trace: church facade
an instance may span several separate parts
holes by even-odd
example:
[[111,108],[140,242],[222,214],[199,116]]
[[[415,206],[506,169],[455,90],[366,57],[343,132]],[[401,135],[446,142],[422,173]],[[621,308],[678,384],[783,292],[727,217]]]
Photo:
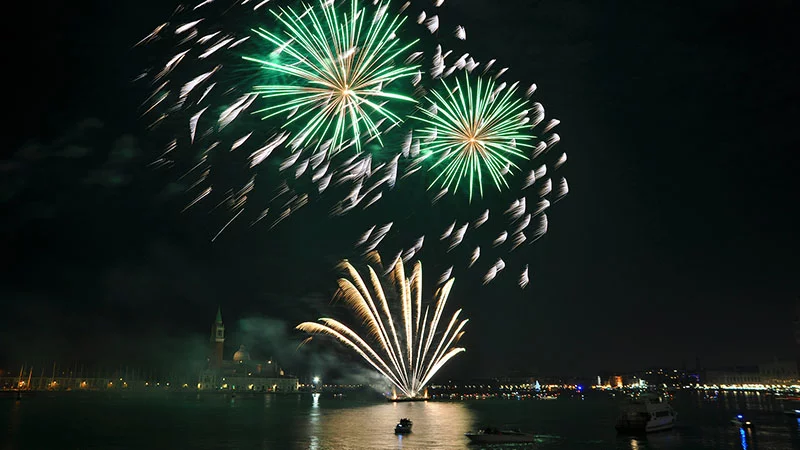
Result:
[[245,346],[241,345],[230,360],[224,359],[224,352],[225,330],[220,308],[218,309],[216,319],[212,325],[210,343],[211,348],[206,368],[201,372],[197,386],[198,390],[210,391],[215,390],[289,393],[298,391],[299,380],[295,377],[286,374],[278,365],[277,361],[269,360],[253,360]]

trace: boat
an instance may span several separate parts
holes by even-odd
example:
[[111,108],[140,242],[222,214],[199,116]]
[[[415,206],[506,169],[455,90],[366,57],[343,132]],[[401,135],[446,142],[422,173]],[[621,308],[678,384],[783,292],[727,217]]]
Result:
[[406,418],[402,418],[396,426],[395,429],[395,434],[403,434],[410,433],[412,430],[413,423],[410,419]]
[[471,442],[476,443],[490,444],[493,443],[528,443],[535,442],[535,435],[522,432],[518,430],[501,430],[489,427],[478,431],[465,433],[465,436],[470,439]]
[[733,419],[731,421],[732,424],[741,428],[746,429],[750,429],[754,428],[754,426],[752,422],[743,418],[743,415],[739,414]]
[[783,411],[784,414],[797,417],[800,417],[800,409],[789,409]]
[[664,401],[663,397],[653,394],[643,394],[624,407],[617,421],[616,426],[617,431],[623,433],[646,433],[667,430],[673,428],[677,415],[669,403]]

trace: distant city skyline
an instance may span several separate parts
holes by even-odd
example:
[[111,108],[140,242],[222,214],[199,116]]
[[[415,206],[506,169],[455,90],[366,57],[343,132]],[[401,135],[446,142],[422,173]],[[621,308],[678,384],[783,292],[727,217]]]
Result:
[[[448,15],[467,29],[475,58],[510,65],[509,77],[535,82],[548,117],[559,119],[560,149],[568,152],[570,193],[548,216],[552,230],[518,258],[530,260],[530,285],[521,291],[513,274],[484,287],[481,277],[460,276],[450,297],[472,320],[462,343],[466,349],[441,376],[502,374],[517,371],[576,373],[691,364],[698,358],[712,368],[797,356],[795,304],[800,294],[800,242],[797,201],[800,196],[800,167],[794,130],[798,94],[795,26],[787,3],[683,2],[630,7],[582,1],[544,2],[465,0],[447,3]],[[176,1],[113,2],[87,0],[80,5],[21,3],[22,17],[35,18],[37,32],[9,48],[7,143],[0,155],[0,204],[6,213],[0,224],[0,341],[12,343],[0,351],[0,367],[81,360],[93,364],[169,367],[199,354],[208,338],[208,318],[222,305],[231,339],[264,353],[282,351],[281,360],[295,360],[296,324],[335,312],[336,262],[357,255],[352,244],[363,230],[354,226],[356,218],[331,219],[325,211],[309,211],[273,228],[242,224],[210,242],[225,221],[206,212],[188,210],[175,175],[147,166],[165,150],[156,148],[138,109],[146,92],[130,83],[152,60],[130,48],[173,12]],[[421,253],[427,290],[449,266],[441,255]],[[437,221],[401,199],[389,209],[397,221]],[[321,367],[337,360],[363,367],[328,347],[312,363]],[[26,37],[32,32],[15,20],[9,33]]]

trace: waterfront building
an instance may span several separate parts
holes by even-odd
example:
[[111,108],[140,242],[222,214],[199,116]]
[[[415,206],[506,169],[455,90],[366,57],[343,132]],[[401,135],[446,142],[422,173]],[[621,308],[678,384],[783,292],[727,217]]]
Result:
[[756,385],[761,384],[761,378],[758,366],[739,366],[731,368],[714,370],[707,370],[704,377],[702,377],[702,382],[707,385],[714,385],[718,386],[729,385]]
[[800,375],[798,372],[797,362],[792,360],[776,360],[775,361],[759,365],[759,374],[761,383],[767,385],[795,385],[800,384]]
[[265,360],[253,359],[245,346],[241,344],[230,360],[224,360],[225,330],[220,308],[218,309],[216,319],[212,325],[209,354],[207,367],[201,372],[197,385],[198,390],[230,390],[235,391],[246,390],[260,392],[279,392],[284,393],[297,392],[299,387],[299,381],[296,377],[289,375],[271,358]]

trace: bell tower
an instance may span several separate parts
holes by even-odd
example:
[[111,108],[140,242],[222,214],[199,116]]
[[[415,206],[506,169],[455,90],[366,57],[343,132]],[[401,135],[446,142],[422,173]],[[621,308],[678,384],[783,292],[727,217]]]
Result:
[[210,362],[213,367],[218,367],[222,366],[224,341],[224,326],[221,314],[221,309],[218,307],[216,319],[212,326],[211,336],[210,340],[212,347],[212,352]]

